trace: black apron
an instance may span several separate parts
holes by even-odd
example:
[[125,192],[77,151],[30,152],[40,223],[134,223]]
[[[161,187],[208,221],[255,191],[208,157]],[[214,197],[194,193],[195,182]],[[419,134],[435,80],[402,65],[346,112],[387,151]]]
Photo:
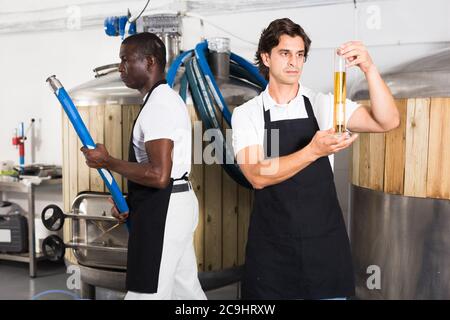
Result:
[[[128,193],[127,202],[129,206],[129,223],[130,227],[128,245],[126,284],[126,290],[141,293],[157,293],[158,281],[163,246],[164,234],[168,206],[174,180],[171,179],[169,185],[163,189],[159,189],[145,186],[128,180]],[[137,162],[133,144],[133,134],[135,121],[131,133],[128,162]],[[145,100],[141,108],[141,112],[152,92],[157,86],[167,82],[164,80],[158,82],[152,87]]]
[[[326,156],[318,159],[289,179],[278,184],[255,190],[254,206],[251,216],[246,253],[245,272],[242,287],[242,298],[247,299],[319,299],[354,296],[354,276],[349,241],[336,192],[333,175],[329,160]],[[266,157],[271,155],[271,129],[279,129],[279,157],[294,153],[308,145],[319,128],[308,97],[304,98],[308,118],[270,122],[270,110],[264,111],[264,119],[267,135],[264,140]]]

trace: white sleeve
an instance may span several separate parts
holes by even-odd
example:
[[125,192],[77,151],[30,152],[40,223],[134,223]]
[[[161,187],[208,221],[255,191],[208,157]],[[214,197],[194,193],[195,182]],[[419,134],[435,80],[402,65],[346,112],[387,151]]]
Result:
[[260,144],[258,137],[257,131],[254,125],[249,116],[245,110],[238,107],[234,111],[232,115],[232,143],[235,157],[239,151],[249,146],[254,145]]
[[150,108],[143,110],[142,118],[140,120],[145,142],[160,139],[169,139],[176,142],[176,133],[178,128],[182,127],[182,121],[180,121],[182,115],[180,115],[176,108],[167,103],[155,103],[153,102]]

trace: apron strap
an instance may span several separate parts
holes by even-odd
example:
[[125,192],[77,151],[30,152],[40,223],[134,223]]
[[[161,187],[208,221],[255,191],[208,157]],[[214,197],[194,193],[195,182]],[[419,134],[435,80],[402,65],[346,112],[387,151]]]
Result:
[[135,119],[134,120],[132,127],[130,138],[129,146],[128,159],[129,162],[137,162],[136,156],[134,151],[133,136],[134,128],[137,120],[142,110],[148,101],[150,97],[151,94],[156,87],[162,84],[166,84],[168,82],[164,79],[156,82],[146,95],[145,99],[140,107],[139,112]]
[[311,103],[308,97],[307,97],[303,95],[304,102],[308,117],[312,120],[313,120],[316,127],[316,130],[320,130],[318,124],[317,120],[314,114]]
[[[271,122],[270,109],[266,110],[265,109],[263,96],[262,99],[262,103],[264,118],[264,127],[265,131],[264,136],[264,144],[266,147],[265,153],[265,157],[267,158],[271,156],[271,139],[268,139],[269,133],[267,130],[269,130],[269,123]],[[304,103],[307,114],[309,119],[313,121],[317,130],[320,130],[319,127],[317,120],[314,114],[312,106],[310,101],[309,98],[303,95]]]
[[263,145],[267,147],[264,149],[265,157],[265,158],[269,158],[271,155],[271,139],[268,139],[269,134],[268,129],[269,131],[269,125],[271,121],[270,113],[270,109],[266,110],[265,109],[264,99],[261,95],[264,120],[264,140]]
[[175,181],[181,181],[179,180],[189,181],[188,174],[188,172],[185,172],[182,177],[175,179],[172,180]]

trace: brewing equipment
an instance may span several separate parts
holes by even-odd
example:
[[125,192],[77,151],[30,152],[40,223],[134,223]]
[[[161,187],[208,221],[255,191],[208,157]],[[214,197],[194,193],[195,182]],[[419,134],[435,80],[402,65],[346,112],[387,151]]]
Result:
[[[362,134],[352,147],[352,162],[350,210],[351,220],[350,235],[356,273],[357,297],[365,299],[450,299],[450,153],[448,147],[450,139],[450,51],[447,49],[405,64],[382,76],[392,92],[401,117],[400,126],[389,133]],[[369,96],[366,81],[361,81],[352,88],[351,98],[367,105]],[[373,270],[379,270],[380,288],[374,288],[369,285],[375,275]]]

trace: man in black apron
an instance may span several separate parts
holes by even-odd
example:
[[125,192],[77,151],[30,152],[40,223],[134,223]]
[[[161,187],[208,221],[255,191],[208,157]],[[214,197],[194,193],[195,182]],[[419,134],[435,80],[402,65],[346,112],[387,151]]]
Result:
[[188,179],[191,157],[191,125],[186,106],[177,93],[166,84],[164,71],[166,62],[164,44],[154,33],[142,33],[126,38],[122,43],[120,51],[121,62],[119,68],[122,80],[127,87],[139,90],[144,97],[144,102],[134,124],[130,140],[128,161],[112,158],[101,143],[93,150],[82,148],[90,168],[104,168],[117,172],[128,179],[128,202],[130,213],[118,215],[117,208],[113,207],[113,215],[123,222],[127,217],[130,223],[126,285],[128,291],[126,299],[206,299],[205,295],[200,285],[197,274],[197,264],[193,244],[193,236],[198,220],[198,203]]
[[[270,83],[262,94],[234,110],[232,122],[234,149],[242,171],[255,188],[254,207],[251,215],[246,252],[245,273],[242,285],[242,298],[247,299],[338,299],[354,296],[354,276],[349,241],[337,196],[329,156],[351,145],[358,135],[347,134],[337,137],[332,129],[332,96],[318,94],[298,83],[311,42],[301,27],[288,19],[274,20],[262,33],[256,56],[260,71]],[[366,132],[381,132],[394,129],[399,123],[399,115],[392,96],[381,78],[363,44],[359,42],[349,42],[340,47],[339,53],[344,56],[350,66],[356,65],[363,71],[369,83],[372,108],[362,107],[351,101],[347,101],[348,128],[353,131]]]

